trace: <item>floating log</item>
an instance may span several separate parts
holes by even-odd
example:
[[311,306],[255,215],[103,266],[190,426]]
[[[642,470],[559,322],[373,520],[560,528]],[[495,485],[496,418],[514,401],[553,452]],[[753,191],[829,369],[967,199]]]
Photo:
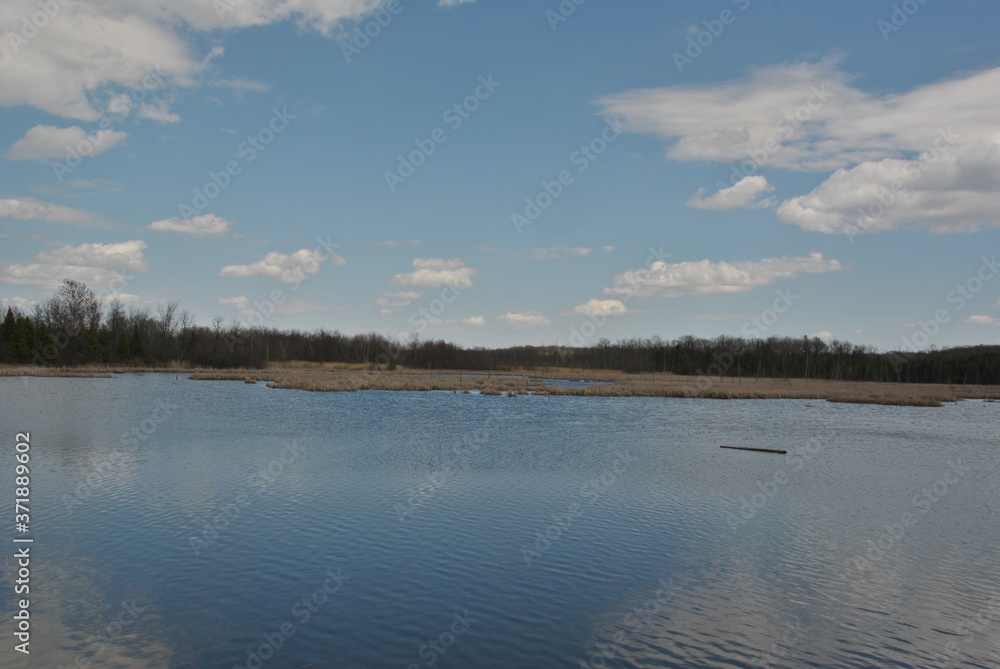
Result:
[[787,454],[787,450],[774,449],[747,447],[738,446],[722,445],[721,448],[739,450],[762,452],[771,453],[783,454]]

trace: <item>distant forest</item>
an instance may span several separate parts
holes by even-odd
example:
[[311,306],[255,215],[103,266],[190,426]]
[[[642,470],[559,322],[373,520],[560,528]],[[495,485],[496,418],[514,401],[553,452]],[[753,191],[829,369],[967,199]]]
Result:
[[807,337],[754,339],[720,336],[710,340],[686,336],[674,340],[633,338],[613,342],[602,338],[587,346],[519,346],[499,349],[467,348],[441,340],[420,340],[415,334],[401,342],[376,333],[349,335],[325,329],[308,332],[255,327],[217,317],[210,326],[201,326],[175,302],[163,305],[154,312],[112,300],[106,304],[85,285],[68,279],[46,303],[36,306],[30,315],[10,305],[0,326],[0,363],[67,366],[90,364],[116,364],[134,366],[162,366],[170,364],[222,368],[240,367],[259,368],[271,363],[300,361],[368,364],[373,369],[417,368],[479,370],[537,369],[556,367],[737,377],[817,378],[839,380],[979,384],[1000,384],[1000,346],[977,346],[923,351],[916,353],[880,352],[873,347]]

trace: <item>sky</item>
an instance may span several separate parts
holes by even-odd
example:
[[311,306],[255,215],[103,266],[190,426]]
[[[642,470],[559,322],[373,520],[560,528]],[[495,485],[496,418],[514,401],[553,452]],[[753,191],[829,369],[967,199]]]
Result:
[[1000,6],[985,0],[811,0],[629,1],[561,0],[7,0],[0,7],[0,304],[31,310],[67,279],[83,281],[102,298],[153,310],[175,300],[205,326],[218,316],[244,325],[444,339],[468,346],[590,345],[602,338],[816,336],[895,350],[1000,343],[1000,42],[996,38]]

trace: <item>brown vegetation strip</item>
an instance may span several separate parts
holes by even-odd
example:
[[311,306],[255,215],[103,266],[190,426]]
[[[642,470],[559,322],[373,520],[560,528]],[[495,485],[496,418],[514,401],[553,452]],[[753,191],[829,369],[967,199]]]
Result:
[[[275,367],[264,370],[256,369],[221,370],[172,368],[88,367],[60,368],[0,366],[0,376],[105,376],[109,373],[144,372],[164,372],[190,374],[191,380],[266,381],[273,388],[315,391],[346,392],[369,390],[480,392],[485,395],[551,395],[733,399],[807,399],[840,402],[891,405],[936,406],[965,399],[1000,400],[1000,386],[924,384],[793,379],[683,376],[666,373],[626,374],[616,371],[557,369],[522,371],[514,370],[497,373],[417,370],[371,371],[354,367]],[[546,382],[552,379],[582,380],[596,382],[585,386],[563,387]]]

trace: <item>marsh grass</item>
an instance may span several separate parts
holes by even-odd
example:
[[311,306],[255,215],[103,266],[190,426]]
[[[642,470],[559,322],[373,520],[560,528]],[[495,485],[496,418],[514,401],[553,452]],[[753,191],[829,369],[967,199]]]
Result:
[[[266,374],[272,388],[341,392],[382,390],[479,392],[487,396],[550,395],[579,396],[707,398],[712,399],[811,399],[837,402],[934,407],[964,399],[1000,400],[1000,386],[909,384],[837,381],[809,379],[746,379],[681,376],[667,373],[631,374],[585,370],[567,370],[525,371],[519,376],[514,371],[502,376],[486,375],[480,372],[442,372],[405,370],[389,371],[273,369]],[[561,387],[547,383],[546,378],[591,381],[591,386]],[[244,375],[191,375],[192,379],[225,377],[240,381]]]
[[[475,371],[398,369],[393,371],[370,370],[368,366],[325,363],[298,363],[259,369],[238,369],[222,370],[175,367],[92,366],[67,368],[19,366],[0,366],[0,376],[23,376],[107,378],[116,373],[182,373],[192,380],[267,382],[268,387],[323,392],[353,392],[369,390],[407,391],[450,391],[463,394],[478,392],[486,396],[550,395],[631,397],[669,397],[723,399],[810,399],[837,402],[934,407],[964,399],[1000,400],[1000,386],[883,383],[808,379],[744,378],[673,375],[669,373],[627,374],[619,371],[583,370],[564,368],[537,370],[505,370],[499,373]],[[545,381],[553,379],[591,381],[589,386],[559,387]]]

